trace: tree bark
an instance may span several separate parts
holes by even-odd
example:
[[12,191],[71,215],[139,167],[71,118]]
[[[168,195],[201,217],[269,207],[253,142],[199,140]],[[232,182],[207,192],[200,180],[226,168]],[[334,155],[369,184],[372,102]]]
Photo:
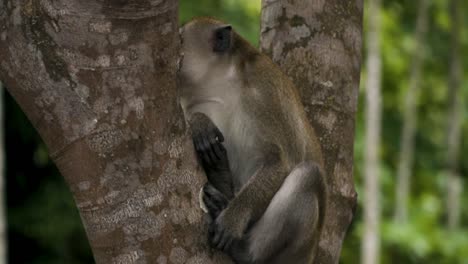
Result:
[[70,187],[77,205],[90,242],[96,263],[231,263],[223,255],[211,252],[206,244],[206,230],[199,205],[198,192],[204,180],[194,157],[193,146],[186,130],[184,118],[177,100],[176,77],[179,61],[179,43],[177,13],[178,1],[164,0],[104,0],[98,1],[78,0],[0,0],[0,78],[31,121],[47,145],[51,156]]
[[407,220],[409,196],[413,161],[414,157],[414,139],[417,122],[417,113],[416,104],[419,93],[423,58],[423,48],[425,44],[425,37],[427,29],[427,20],[428,0],[420,0],[419,4],[415,35],[415,41],[408,90],[405,99],[405,105],[403,121],[402,138],[400,144],[400,150],[398,170],[396,186],[396,192],[395,215],[394,217],[396,222],[404,222]]
[[324,231],[321,235],[316,263],[338,263],[342,244],[347,229],[352,219],[357,198],[354,188],[352,172],[353,164],[354,121],[356,112],[360,72],[362,25],[362,1],[338,0],[323,1],[319,0],[262,0],[262,7],[260,48],[266,53],[292,78],[299,90],[309,119],[320,139],[325,162],[329,192]]
[[366,102],[365,116],[366,126],[364,169],[364,231],[361,252],[361,264],[372,264],[379,263],[380,234],[379,230],[380,218],[380,206],[379,165],[379,152],[381,128],[381,64],[380,41],[380,0],[370,0],[368,12],[367,59]]
[[447,155],[447,169],[448,173],[447,186],[447,224],[450,230],[456,229],[459,225],[461,213],[461,197],[463,184],[459,172],[459,147],[461,142],[462,98],[460,91],[460,83],[462,79],[462,68],[460,60],[460,43],[459,39],[460,33],[460,9],[458,0],[450,0],[451,33],[451,49],[450,68],[448,88],[449,92],[449,98],[448,105],[450,108],[448,118],[447,145],[448,146]]
[[4,88],[2,82],[0,82],[0,264],[4,264],[8,263],[7,253],[8,245],[7,231],[6,229],[7,225],[6,204],[5,197],[6,199],[5,184],[5,150],[4,139],[5,135],[4,130],[4,107],[3,90]]

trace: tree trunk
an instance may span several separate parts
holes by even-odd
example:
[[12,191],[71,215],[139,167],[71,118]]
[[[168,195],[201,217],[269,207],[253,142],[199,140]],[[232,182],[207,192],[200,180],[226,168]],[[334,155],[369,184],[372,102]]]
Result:
[[69,185],[77,205],[90,242],[96,263],[230,263],[222,254],[212,253],[206,244],[206,234],[198,197],[199,190],[204,180],[195,159],[191,141],[186,131],[184,118],[177,101],[176,77],[179,61],[179,43],[177,15],[178,2],[169,0],[88,1],[78,0],[0,0],[0,77],[35,127],[48,147],[49,153]]
[[407,219],[410,181],[414,156],[414,139],[417,122],[417,114],[416,103],[420,88],[420,84],[423,56],[423,48],[425,44],[425,37],[427,29],[427,20],[428,0],[420,0],[419,4],[415,35],[415,40],[409,84],[408,90],[405,99],[405,105],[403,121],[402,138],[400,144],[400,152],[396,187],[395,221],[404,223]]
[[450,68],[448,88],[449,90],[449,102],[448,106],[451,107],[448,117],[447,146],[448,146],[447,159],[447,169],[448,173],[447,190],[447,222],[449,229],[454,230],[459,226],[461,211],[462,180],[458,171],[459,157],[459,148],[461,141],[462,101],[462,97],[460,93],[460,85],[462,72],[460,58],[460,44],[459,40],[460,32],[460,9],[458,0],[450,0],[450,14],[452,26],[451,33],[451,49]]
[[4,112],[3,85],[0,81],[0,264],[4,264],[8,263],[7,258],[7,254],[8,242],[6,226],[7,228],[6,202],[5,199],[6,195],[5,188],[5,160],[4,129]]
[[360,72],[362,23],[362,1],[338,0],[323,1],[315,0],[262,0],[261,37],[260,46],[293,80],[300,91],[309,119],[319,136],[326,165],[327,181],[329,188],[329,196],[324,231],[321,237],[316,263],[338,263],[342,244],[347,229],[353,217],[356,200],[352,174],[353,164],[354,122],[356,112]]
[[380,213],[380,206],[379,169],[379,152],[381,128],[381,65],[380,42],[380,0],[370,0],[368,12],[367,61],[366,100],[365,118],[366,122],[365,152],[364,163],[364,224],[363,222],[364,229],[363,240],[361,250],[361,264],[374,264],[379,263],[379,256],[380,240],[379,235]]

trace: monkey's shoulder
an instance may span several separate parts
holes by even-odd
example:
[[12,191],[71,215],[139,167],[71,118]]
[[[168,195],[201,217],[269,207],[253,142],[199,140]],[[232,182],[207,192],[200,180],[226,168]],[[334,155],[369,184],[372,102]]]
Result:
[[260,87],[267,92],[276,91],[280,92],[283,91],[286,93],[291,93],[298,92],[292,81],[280,68],[277,64],[272,61],[267,55],[263,54],[259,54],[257,58],[253,61],[247,63],[243,68],[242,74],[244,77],[244,81],[247,87],[254,88]]

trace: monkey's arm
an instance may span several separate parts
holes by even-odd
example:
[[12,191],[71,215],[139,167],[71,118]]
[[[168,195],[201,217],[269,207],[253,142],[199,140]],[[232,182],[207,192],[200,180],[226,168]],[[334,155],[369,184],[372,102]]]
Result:
[[214,232],[211,243],[220,250],[227,250],[233,241],[241,239],[245,233],[250,224],[254,223],[262,216],[272,199],[283,183],[288,174],[279,158],[279,153],[275,152],[269,152],[271,156],[267,160],[261,168],[251,177],[249,181],[241,190],[230,202],[227,208],[219,215],[214,224]]
[[[233,191],[232,177],[226,150],[222,144],[224,138],[222,134],[209,117],[202,113],[195,113],[189,121],[192,132],[192,137],[195,149],[197,153],[197,157],[205,172],[208,180],[214,188],[218,190],[229,200],[234,196]],[[215,195],[212,191],[211,194]]]

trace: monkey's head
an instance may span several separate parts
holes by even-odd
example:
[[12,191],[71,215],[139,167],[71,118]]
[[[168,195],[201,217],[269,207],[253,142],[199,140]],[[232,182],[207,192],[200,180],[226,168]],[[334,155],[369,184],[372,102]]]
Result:
[[187,81],[197,83],[201,81],[207,74],[213,74],[213,70],[228,66],[232,63],[231,57],[233,48],[234,38],[235,36],[231,26],[215,19],[207,18],[197,18],[184,25],[181,29],[183,58],[181,70],[181,77]]

